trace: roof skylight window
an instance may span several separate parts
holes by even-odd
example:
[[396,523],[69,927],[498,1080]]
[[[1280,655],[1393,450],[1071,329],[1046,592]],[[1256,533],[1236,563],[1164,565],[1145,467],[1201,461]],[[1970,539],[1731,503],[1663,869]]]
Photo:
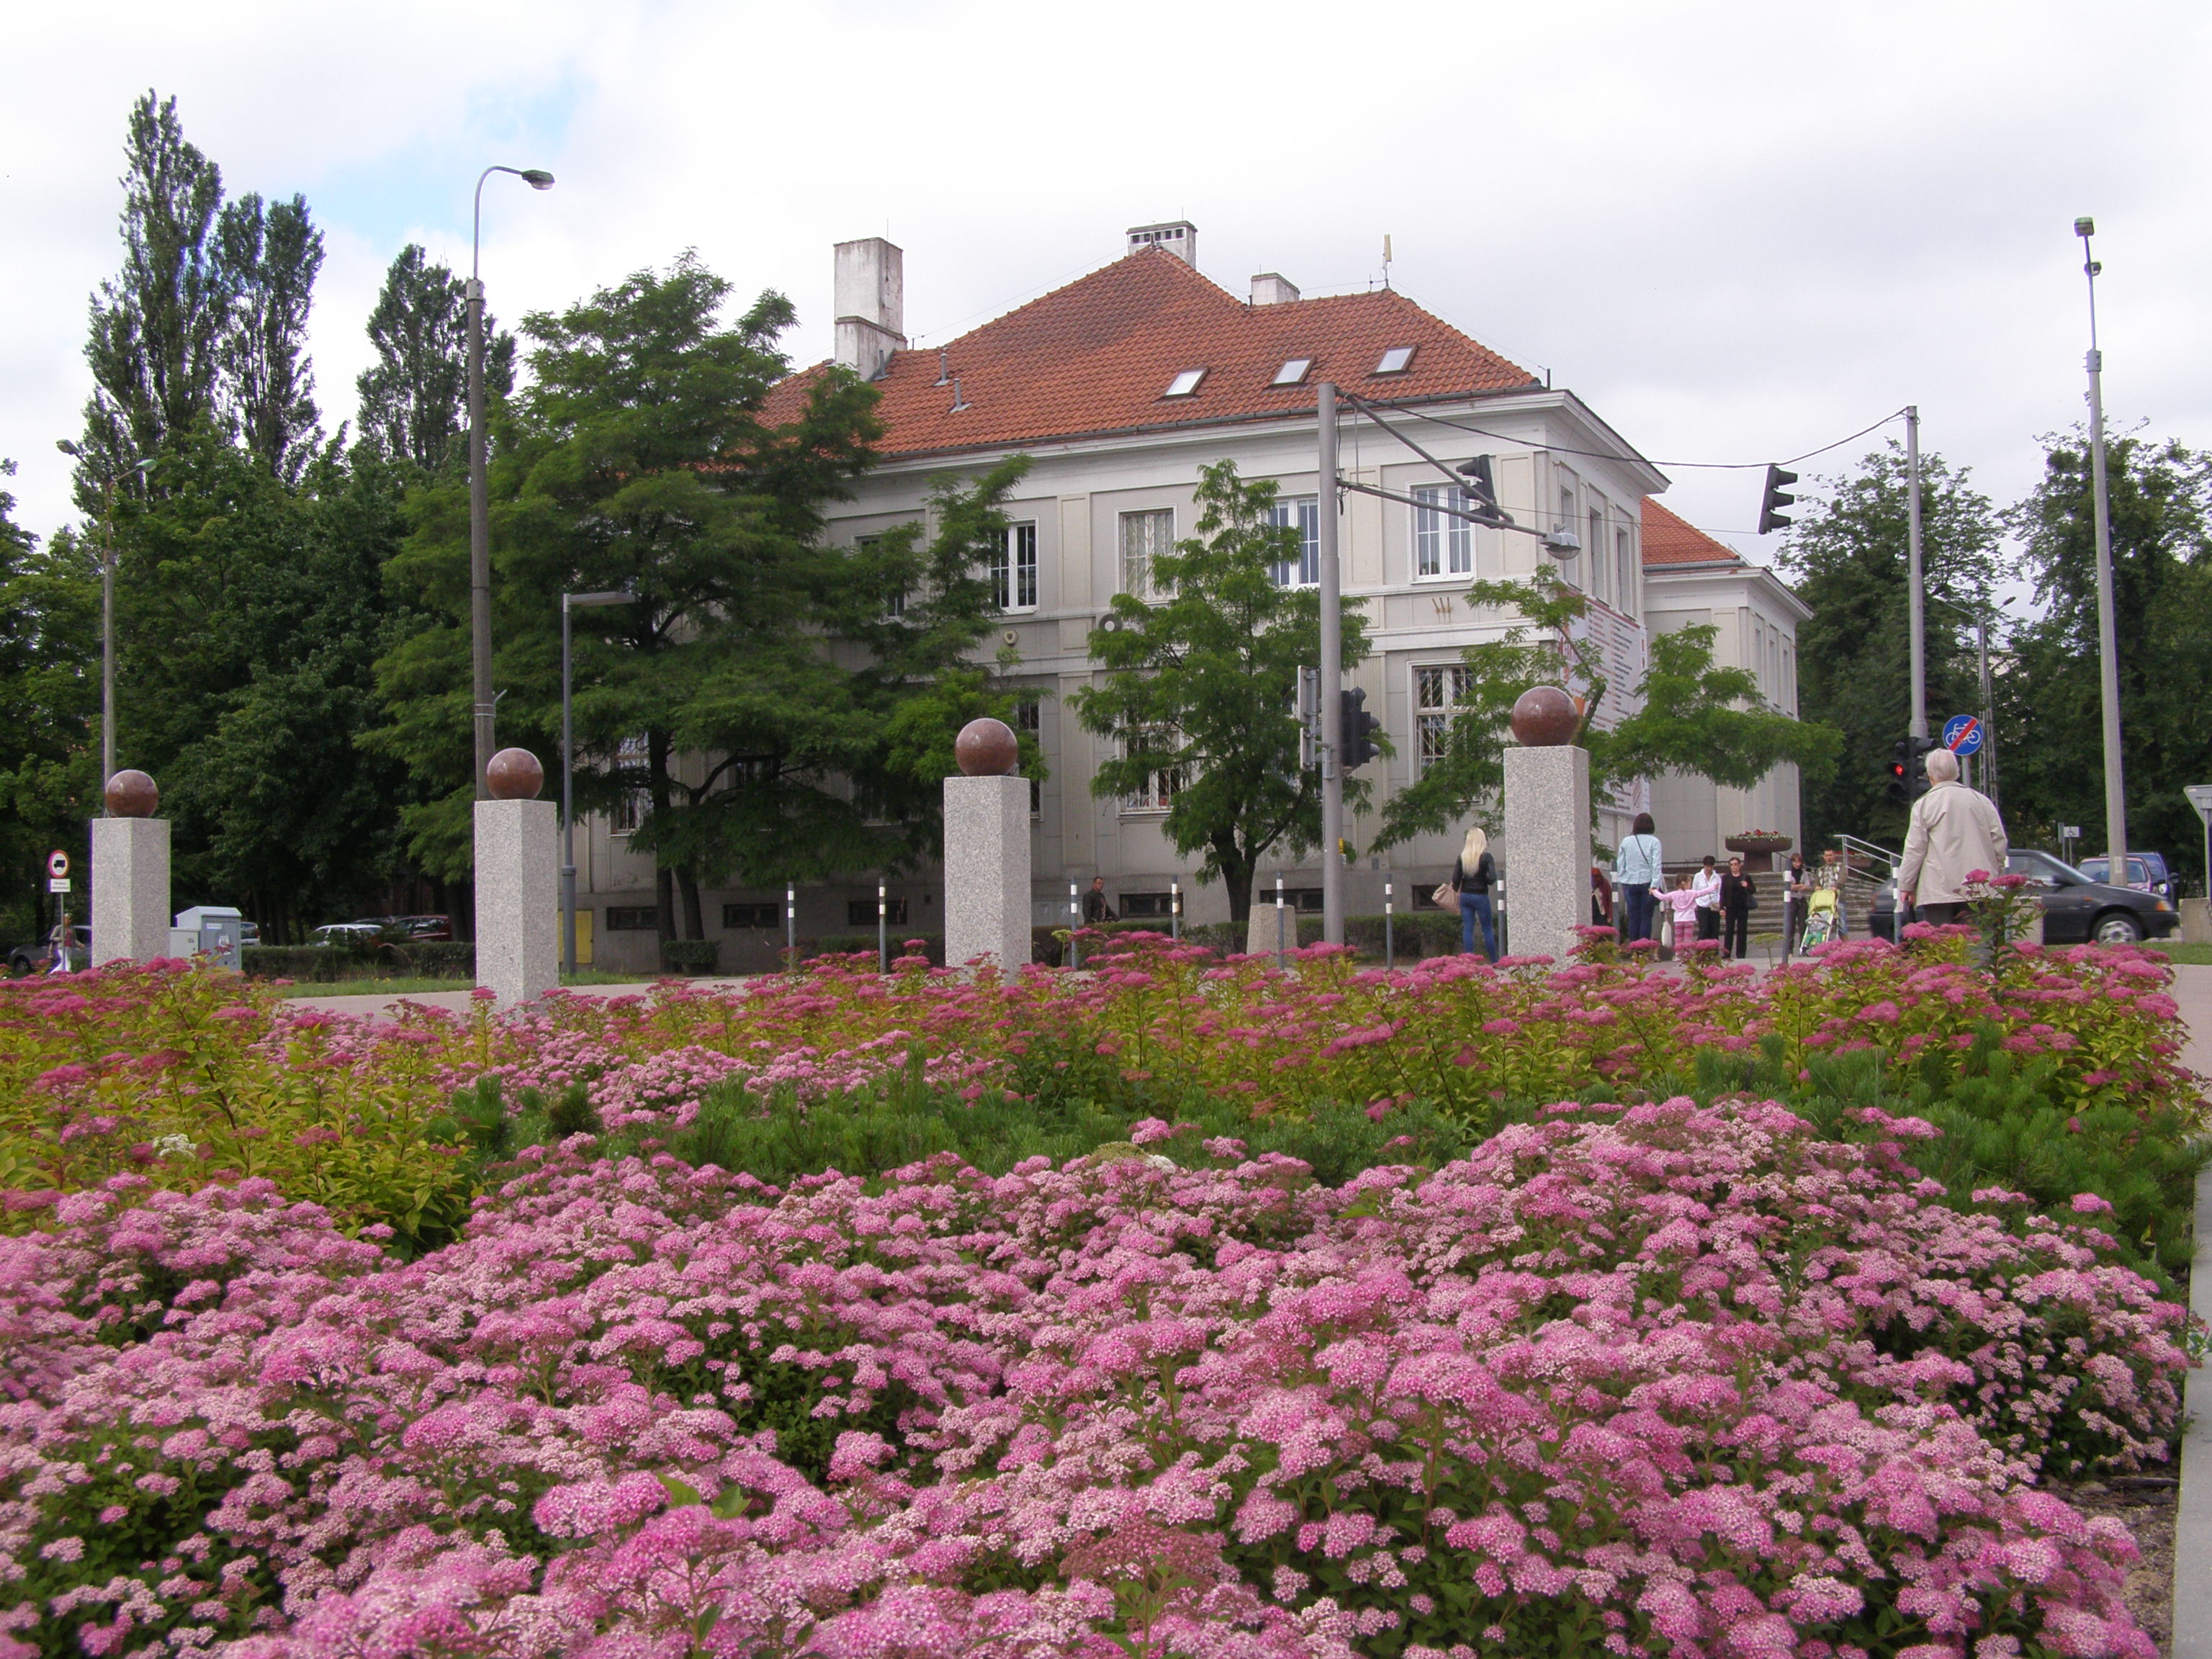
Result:
[[1296,386],[1301,383],[1310,368],[1313,361],[1310,356],[1288,359],[1281,364],[1270,384],[1277,387]]
[[1183,371],[1176,375],[1163,395],[1168,398],[1178,398],[1194,395],[1208,370],[1200,368]]
[[1373,373],[1378,375],[1400,374],[1407,371],[1417,349],[1409,345],[1388,349],[1383,352]]

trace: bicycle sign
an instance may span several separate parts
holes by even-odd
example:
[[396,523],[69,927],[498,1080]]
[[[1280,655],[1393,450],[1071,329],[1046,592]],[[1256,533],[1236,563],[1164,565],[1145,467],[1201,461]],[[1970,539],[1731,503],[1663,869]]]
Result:
[[1984,744],[1984,730],[1980,718],[1968,714],[1952,716],[1945,724],[1942,733],[1942,745],[1958,756],[1966,757],[1976,754]]

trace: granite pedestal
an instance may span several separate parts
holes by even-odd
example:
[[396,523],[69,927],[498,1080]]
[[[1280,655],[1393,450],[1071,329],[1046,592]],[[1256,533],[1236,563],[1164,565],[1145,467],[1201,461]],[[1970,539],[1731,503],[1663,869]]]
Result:
[[944,780],[945,963],[953,967],[988,964],[1011,975],[1029,963],[1031,952],[1031,859],[1029,780],[1018,775],[961,775]]
[[554,802],[526,799],[477,800],[474,823],[477,984],[495,993],[499,1007],[508,1008],[533,1000],[558,986],[557,936],[559,904],[557,810]]
[[1508,908],[1510,950],[1515,956],[1547,955],[1563,962],[1580,941],[1574,930],[1588,924],[1591,889],[1590,799],[1588,751],[1577,746],[1564,744],[1547,747],[1507,746],[1504,752],[1504,850],[1509,874]]
[[95,968],[110,962],[145,962],[169,955],[171,842],[169,822],[156,817],[98,817],[91,820],[92,963]]

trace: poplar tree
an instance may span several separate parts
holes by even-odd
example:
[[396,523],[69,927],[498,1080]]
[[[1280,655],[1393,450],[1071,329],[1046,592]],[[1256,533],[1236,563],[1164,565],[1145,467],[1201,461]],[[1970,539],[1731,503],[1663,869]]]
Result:
[[244,447],[279,478],[296,483],[316,444],[318,417],[306,340],[314,283],[324,258],[323,239],[301,196],[268,204],[255,192],[222,207],[216,225],[216,262],[229,309],[220,352],[222,416]]
[[[393,260],[367,326],[377,361],[357,377],[361,434],[390,459],[409,461],[424,472],[435,473],[461,462],[466,422],[466,328],[465,283],[442,264],[431,263],[421,246],[410,243]],[[512,334],[500,331],[487,313],[485,376],[488,403],[502,400],[512,392],[516,345]]]

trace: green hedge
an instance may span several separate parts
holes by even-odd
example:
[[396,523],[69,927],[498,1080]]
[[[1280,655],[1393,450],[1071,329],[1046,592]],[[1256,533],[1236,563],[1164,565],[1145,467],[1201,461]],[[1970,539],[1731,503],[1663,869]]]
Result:
[[[1456,953],[1460,941],[1457,915],[1427,910],[1395,917],[1395,960],[1402,964],[1429,957]],[[1187,925],[1182,931],[1183,942],[1226,956],[1244,951],[1245,928],[1226,921]],[[1346,918],[1346,941],[1363,957],[1379,965],[1385,957],[1384,917],[1375,915]],[[872,957],[878,950],[877,936],[872,932],[834,934],[801,942],[800,957],[860,953]],[[1042,926],[1032,928],[1032,962],[1054,967],[1064,965],[1066,944],[1064,927]],[[1086,937],[1168,932],[1164,918],[1120,921],[1085,927]],[[1296,916],[1296,945],[1305,947],[1321,942],[1322,918],[1310,914]],[[940,934],[921,936],[927,958],[933,966],[945,965],[944,939]],[[889,937],[893,959],[906,953],[908,939],[916,936],[894,927]]]
[[660,961],[662,972],[671,974],[714,974],[720,970],[720,939],[663,939],[660,944]]

